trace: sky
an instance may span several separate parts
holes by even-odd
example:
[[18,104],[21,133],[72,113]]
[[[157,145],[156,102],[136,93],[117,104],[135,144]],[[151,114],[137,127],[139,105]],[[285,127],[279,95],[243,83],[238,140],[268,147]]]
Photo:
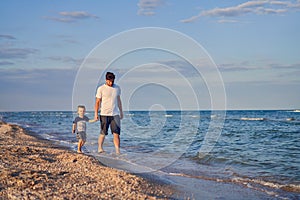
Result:
[[[105,0],[101,1],[91,0],[76,0],[72,1],[62,0],[1,0],[0,12],[0,111],[65,110],[74,110],[75,105],[83,104],[92,111],[97,86],[104,81],[103,74],[109,69],[117,74],[116,83],[121,86],[124,110],[172,109],[176,110],[245,109],[300,109],[300,0],[286,0],[235,1],[217,0],[202,1],[192,0],[187,1],[171,0],[137,0],[127,1]],[[203,47],[201,52],[189,45],[189,40]],[[137,48],[124,53],[121,49]],[[158,30],[158,34],[151,34],[153,30]],[[94,65],[87,64],[94,59]],[[153,42],[153,48],[149,48]]]

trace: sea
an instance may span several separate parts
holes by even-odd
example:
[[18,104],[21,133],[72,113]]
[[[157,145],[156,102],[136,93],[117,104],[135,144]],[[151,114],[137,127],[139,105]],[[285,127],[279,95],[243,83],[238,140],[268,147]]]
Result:
[[[105,165],[138,174],[151,174],[164,178],[172,183],[172,177],[183,178],[188,182],[195,179],[239,185],[250,190],[262,192],[270,199],[300,199],[300,110],[231,110],[227,111],[129,111],[124,113],[124,117],[121,123],[121,155],[115,154],[112,134],[107,135],[104,144],[105,153],[98,153],[97,148],[101,122],[87,123],[87,141],[83,149],[84,153],[92,155]],[[29,131],[60,144],[68,147],[76,152],[77,139],[72,132],[72,122],[76,116],[76,112],[68,111],[37,111],[35,112],[0,112],[0,120],[19,125]],[[87,111],[85,115],[92,119],[94,115],[94,111]],[[190,193],[197,193],[196,186],[191,186]]]

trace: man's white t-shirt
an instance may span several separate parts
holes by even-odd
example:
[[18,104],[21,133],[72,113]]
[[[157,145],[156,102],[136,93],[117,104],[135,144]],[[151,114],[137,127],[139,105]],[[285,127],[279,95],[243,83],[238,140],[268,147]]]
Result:
[[119,86],[115,84],[114,83],[112,87],[106,85],[106,84],[101,85],[103,86],[98,87],[96,95],[96,98],[98,98],[102,99],[101,104],[101,110],[100,115],[107,116],[111,116],[120,115],[120,112],[118,106],[118,96],[122,95],[121,94],[121,90]]

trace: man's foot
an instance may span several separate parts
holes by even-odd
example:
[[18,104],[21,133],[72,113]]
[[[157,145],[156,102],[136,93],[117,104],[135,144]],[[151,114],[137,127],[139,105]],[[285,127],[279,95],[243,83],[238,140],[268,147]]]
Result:
[[103,153],[106,152],[102,149],[98,149],[98,153]]
[[118,155],[122,154],[120,152],[120,149],[118,147],[116,150],[116,154]]
[[82,154],[83,152],[78,150],[77,153],[78,153]]

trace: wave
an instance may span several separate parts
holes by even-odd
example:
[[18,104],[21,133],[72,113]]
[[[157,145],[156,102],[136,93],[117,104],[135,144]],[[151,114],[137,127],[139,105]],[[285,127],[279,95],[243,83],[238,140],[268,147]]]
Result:
[[300,113],[300,109],[296,109],[294,110],[287,110],[282,112],[291,112]]
[[240,119],[240,120],[249,121],[263,121],[267,120],[267,118],[263,118],[257,117],[259,118],[253,118],[243,117],[241,118]]
[[169,172],[168,175],[173,176],[179,176],[189,178],[199,179],[213,181],[227,183],[232,183],[242,185],[245,187],[259,191],[267,193],[269,195],[280,197],[280,191],[283,191],[296,193],[300,193],[300,185],[298,184],[282,184],[269,181],[267,181],[257,178],[258,179],[252,178],[240,177],[224,178],[208,177],[206,176],[190,175],[182,173],[175,173]]
[[267,181],[261,179],[257,179],[245,178],[237,177],[232,179],[232,182],[234,182],[246,184],[252,183],[275,189],[280,189],[285,191],[292,192],[300,193],[300,185],[294,184],[283,184]]
[[293,118],[295,117],[291,117],[280,119],[272,119],[259,117],[257,118],[253,118],[243,117],[237,120],[248,121],[266,121],[281,122],[291,122],[296,123],[300,122],[299,119]]
[[292,118],[287,118],[286,121],[295,121],[295,118],[291,117]]
[[116,155],[108,152],[103,154],[99,154],[94,151],[90,149],[88,153],[98,159],[104,164],[111,167],[127,171],[136,173],[153,172],[160,173],[161,175],[174,176],[178,176],[188,178],[198,179],[219,182],[226,183],[230,183],[242,185],[245,187],[256,190],[261,191],[273,196],[279,197],[282,192],[283,191],[296,193],[296,194],[300,193],[300,184],[286,184],[273,182],[271,181],[263,180],[263,178],[253,178],[249,177],[241,176],[236,173],[231,174],[231,176],[223,177],[216,176],[198,175],[193,175],[185,173],[179,172],[172,172],[173,170],[167,172],[166,170],[152,168],[148,166],[142,165],[132,161],[128,156],[129,156],[126,151],[120,155]]

